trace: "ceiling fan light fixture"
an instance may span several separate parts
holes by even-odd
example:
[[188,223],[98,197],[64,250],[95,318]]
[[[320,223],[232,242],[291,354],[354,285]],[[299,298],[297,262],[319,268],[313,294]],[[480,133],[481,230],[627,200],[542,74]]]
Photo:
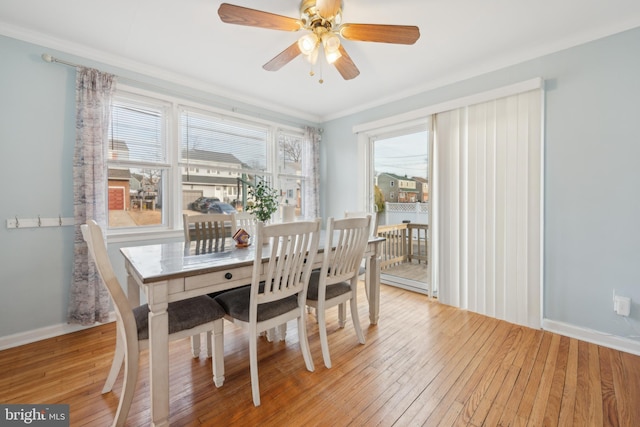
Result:
[[310,64],[315,65],[317,62],[319,54],[319,47],[317,44],[316,46],[309,54],[305,56],[309,63],[312,63]]
[[298,41],[298,46],[302,54],[309,56],[317,47],[319,41],[317,36],[313,33],[308,33],[300,38]]
[[332,64],[345,80],[350,80],[358,76],[360,72],[347,52],[341,44],[340,37],[347,40],[408,45],[414,44],[420,37],[419,27],[412,25],[362,24],[343,23],[344,0],[300,0],[300,18],[295,18],[226,3],[221,3],[217,13],[224,23],[284,31],[294,31],[304,30],[305,34],[265,64],[263,68],[268,71],[276,71],[300,55],[304,56],[312,65],[312,69],[317,62],[320,48],[324,51],[325,60],[318,62],[320,66],[325,61]]
[[340,45],[340,39],[335,33],[331,32],[327,32],[322,35],[322,40],[323,46],[326,52],[329,53],[338,52]]
[[342,57],[342,55],[339,50],[336,50],[331,52],[325,49],[325,57],[328,63],[332,64],[341,57]]

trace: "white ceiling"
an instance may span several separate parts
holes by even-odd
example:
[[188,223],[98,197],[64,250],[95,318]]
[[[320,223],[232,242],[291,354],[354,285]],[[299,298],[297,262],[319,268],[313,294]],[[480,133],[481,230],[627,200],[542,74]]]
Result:
[[[332,66],[325,66],[323,72],[324,84],[309,76],[309,66],[301,56],[274,73],[263,70],[261,66],[295,41],[302,34],[226,24],[222,23],[216,13],[221,1],[203,0],[5,0],[0,2],[0,34],[19,39],[204,90],[313,121],[324,121],[542,55],[632,28],[640,26],[640,0],[344,0],[343,22],[415,25],[420,27],[421,37],[413,46],[347,41],[342,44],[362,73],[356,78],[346,82]],[[292,17],[299,17],[299,2],[295,0],[274,0],[268,1],[230,0],[229,3]]]

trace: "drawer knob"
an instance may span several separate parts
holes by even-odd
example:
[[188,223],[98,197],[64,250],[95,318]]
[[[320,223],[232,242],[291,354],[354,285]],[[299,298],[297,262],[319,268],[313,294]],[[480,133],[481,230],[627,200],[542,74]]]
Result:
[[232,279],[233,275],[231,274],[233,273],[227,272],[224,277],[226,277],[224,278],[228,280]]

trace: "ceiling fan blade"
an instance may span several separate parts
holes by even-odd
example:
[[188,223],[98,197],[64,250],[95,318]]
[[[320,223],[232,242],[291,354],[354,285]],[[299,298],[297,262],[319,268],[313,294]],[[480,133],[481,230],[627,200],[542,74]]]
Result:
[[231,24],[241,25],[287,31],[297,31],[304,27],[302,23],[299,19],[297,19],[271,13],[230,4],[222,3],[218,10],[218,14],[223,22]]
[[301,54],[301,52],[298,46],[298,42],[296,41],[291,45],[264,65],[263,64],[263,68],[268,71],[276,71],[288,63]]
[[372,24],[343,24],[340,28],[340,33],[342,37],[349,40],[401,44],[414,44],[420,36],[419,28],[415,26]]
[[358,76],[360,72],[342,45],[338,48],[342,56],[335,61],[334,65],[339,72],[345,80],[349,80],[354,78]]
[[334,17],[338,12],[341,6],[341,0],[316,0],[316,9],[321,17],[328,19]]

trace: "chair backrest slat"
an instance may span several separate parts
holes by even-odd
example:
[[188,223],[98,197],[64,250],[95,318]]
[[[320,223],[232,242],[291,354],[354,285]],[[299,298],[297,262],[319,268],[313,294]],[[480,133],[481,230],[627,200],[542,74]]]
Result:
[[256,239],[256,226],[257,222],[255,216],[249,212],[243,211],[241,212],[233,213],[232,215],[235,228],[233,231],[233,235],[238,230],[242,228],[249,234],[254,242]]
[[371,236],[377,236],[378,228],[377,213],[370,213],[362,211],[345,211],[345,218],[362,217],[371,216],[370,233]]
[[[331,284],[349,280],[357,274],[359,268],[367,246],[370,233],[370,227],[371,215],[364,217],[353,217],[341,219],[328,218],[327,231],[325,246],[325,251],[321,275],[327,275],[327,284]],[[327,248],[334,248],[328,251]]]
[[222,214],[198,214],[194,215],[184,214],[183,219],[184,235],[186,245],[195,242],[196,254],[207,252],[221,251],[225,249],[226,240],[232,236],[235,231],[234,221],[232,215]]
[[[306,292],[311,271],[318,248],[320,229],[320,220],[271,225],[264,225],[260,222],[257,228],[256,257],[254,263],[254,272],[252,284],[252,298],[256,298],[258,304],[266,303],[297,294],[302,298],[306,298]],[[262,291],[258,288],[261,274],[260,265],[264,270],[264,285]],[[268,260],[263,263],[261,247],[268,251]]]

